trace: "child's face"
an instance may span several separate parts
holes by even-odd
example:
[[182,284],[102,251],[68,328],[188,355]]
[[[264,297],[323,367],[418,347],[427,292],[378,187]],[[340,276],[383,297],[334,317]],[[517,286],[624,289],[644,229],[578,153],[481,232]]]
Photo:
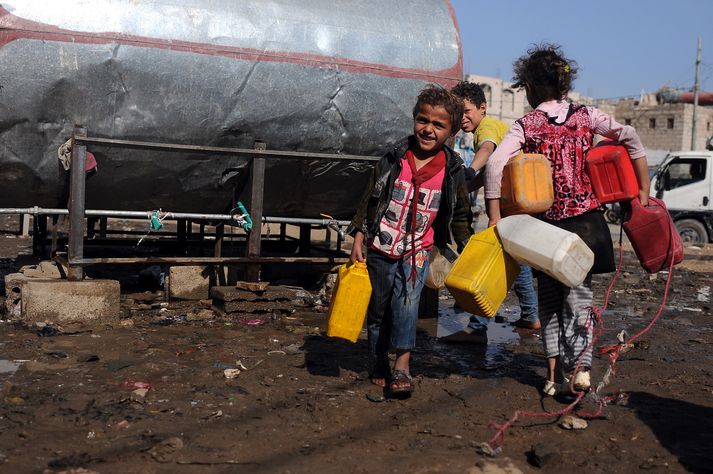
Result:
[[479,107],[474,104],[468,99],[464,99],[464,111],[461,128],[466,132],[474,132],[477,128],[482,120],[485,116],[487,107],[485,101]]
[[438,153],[451,135],[451,120],[450,115],[444,107],[440,106],[434,106],[427,104],[422,104],[414,119],[414,133],[418,147],[428,156]]

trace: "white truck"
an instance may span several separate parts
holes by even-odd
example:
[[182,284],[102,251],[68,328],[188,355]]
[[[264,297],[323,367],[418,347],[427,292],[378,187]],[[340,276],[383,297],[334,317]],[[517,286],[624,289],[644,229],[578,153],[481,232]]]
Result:
[[658,168],[652,179],[651,188],[656,197],[664,201],[684,242],[688,244],[696,244],[713,242],[713,206],[710,201],[713,196],[713,151],[671,152]]

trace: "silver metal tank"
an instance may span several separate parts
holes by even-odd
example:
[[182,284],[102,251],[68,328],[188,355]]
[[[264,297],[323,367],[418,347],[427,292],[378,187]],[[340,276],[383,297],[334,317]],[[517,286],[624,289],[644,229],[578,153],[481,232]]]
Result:
[[[251,148],[256,140],[265,142],[268,149],[368,155],[379,155],[412,128],[411,112],[417,92],[429,81],[451,86],[463,76],[459,33],[449,0],[180,0],[0,0],[0,207],[65,206],[68,176],[57,159],[57,148],[68,139],[75,124],[86,126],[89,136],[227,147]],[[162,209],[179,212],[220,212],[231,207],[232,186],[220,183],[229,168],[238,168],[238,191],[242,193],[247,167],[244,159],[89,147],[97,157],[99,169],[87,182],[87,207],[91,209]],[[272,160],[267,163],[264,215],[310,217],[323,213],[349,219],[369,174],[370,163]]]

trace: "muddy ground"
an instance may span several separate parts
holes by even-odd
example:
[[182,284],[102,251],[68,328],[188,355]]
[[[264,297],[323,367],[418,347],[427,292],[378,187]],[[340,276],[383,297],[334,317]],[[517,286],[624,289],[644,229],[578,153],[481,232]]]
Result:
[[[619,358],[616,375],[604,392],[622,395],[583,431],[568,431],[558,426],[558,418],[521,418],[508,430],[501,455],[493,459],[479,454],[478,445],[494,436],[491,422],[502,424],[518,409],[536,412],[561,410],[567,401],[540,398],[545,362],[538,336],[531,332],[515,332],[506,322],[518,318],[516,300],[509,295],[499,320],[491,325],[488,346],[446,345],[435,338],[436,319],[421,319],[412,368],[417,389],[410,399],[378,401],[382,392],[368,382],[365,340],[353,344],[325,337],[326,314],[322,306],[295,307],[295,313],[229,316],[195,311],[209,308],[210,302],[169,302],[161,308],[159,292],[142,302],[124,295],[122,320],[112,325],[62,327],[63,332],[10,322],[0,323],[0,472],[200,473],[411,472],[421,473],[514,472],[713,472],[713,329],[710,298],[713,245],[687,251],[686,261],[675,269],[665,312],[639,345]],[[645,327],[660,304],[667,278],[644,273],[627,247],[622,272],[612,295],[601,344],[611,344],[623,328],[632,334]],[[31,260],[29,240],[0,231],[0,276]],[[595,301],[600,304],[611,275],[595,277]],[[595,382],[601,378],[607,361],[596,359],[593,370]],[[441,292],[440,311],[450,312],[454,301]],[[225,379],[225,368],[246,368],[233,379]],[[582,408],[595,408],[587,401]]]

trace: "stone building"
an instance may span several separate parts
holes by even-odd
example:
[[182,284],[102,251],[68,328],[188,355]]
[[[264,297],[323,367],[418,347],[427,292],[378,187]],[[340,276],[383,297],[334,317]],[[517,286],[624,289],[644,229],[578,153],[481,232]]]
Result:
[[[647,152],[647,157],[650,164],[654,165],[660,162],[669,151],[691,150],[693,104],[683,103],[660,103],[654,94],[646,94],[637,99],[605,100],[595,100],[573,91],[568,95],[571,101],[595,106],[614,117],[618,122],[634,126],[641,137]],[[531,110],[526,98],[524,89],[513,89],[511,82],[492,77],[468,74],[465,80],[480,84],[483,88],[488,106],[489,115],[510,124]],[[697,129],[695,149],[701,150],[706,148],[706,144],[713,135],[713,108],[699,106],[697,116]]]
[[643,96],[638,100],[626,99],[606,104],[615,108],[615,117],[619,122],[633,126],[640,136],[647,150],[647,156],[651,164],[659,163],[669,151],[677,151],[702,150],[706,148],[707,141],[713,134],[713,108],[699,106],[697,111],[696,142],[693,148],[691,146],[692,132],[693,104],[683,103],[658,103],[655,94],[648,94]]

